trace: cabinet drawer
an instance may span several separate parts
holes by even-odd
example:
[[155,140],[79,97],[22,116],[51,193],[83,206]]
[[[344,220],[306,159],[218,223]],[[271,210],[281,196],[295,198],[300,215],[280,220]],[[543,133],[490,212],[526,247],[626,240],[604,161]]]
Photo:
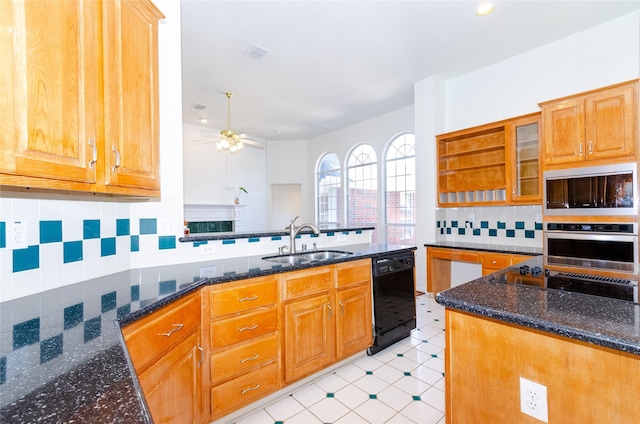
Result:
[[371,282],[371,259],[364,259],[356,261],[338,264],[336,265],[337,277],[337,287],[341,287],[353,284],[357,284],[365,282]]
[[215,350],[222,347],[229,346],[235,343],[247,340],[276,331],[278,327],[277,311],[274,307],[269,309],[263,309],[232,318],[213,322],[210,327],[211,349]]
[[465,250],[461,249],[448,249],[432,248],[428,248],[428,253],[431,258],[443,259],[448,260],[454,261],[476,263],[480,263],[480,255],[478,252]]
[[513,254],[515,255],[510,255],[511,257],[510,265],[515,265],[530,259],[534,257],[532,256],[521,255],[517,255]]
[[177,301],[142,319],[127,326],[122,329],[125,341],[134,366],[138,371],[155,358],[186,337],[200,325],[200,300],[199,293],[194,293],[186,298]]
[[239,374],[252,368],[278,359],[279,347],[278,338],[276,334],[272,334],[227,350],[212,355],[211,360],[211,383],[215,384],[234,375]]
[[256,371],[213,388],[211,391],[211,405],[214,419],[227,414],[275,391],[278,387],[278,364],[274,363]]
[[333,272],[334,267],[330,266],[325,267],[289,273],[281,275],[285,299],[289,299],[307,295],[323,291],[327,291],[331,288]]
[[487,254],[482,256],[482,266],[489,269],[502,269],[507,267],[511,265],[510,259],[510,255],[504,254],[505,255],[497,254]]
[[277,276],[270,276],[263,278],[253,279],[241,285],[226,289],[222,289],[212,288],[210,292],[210,314],[212,318],[218,317],[276,303],[277,299]]

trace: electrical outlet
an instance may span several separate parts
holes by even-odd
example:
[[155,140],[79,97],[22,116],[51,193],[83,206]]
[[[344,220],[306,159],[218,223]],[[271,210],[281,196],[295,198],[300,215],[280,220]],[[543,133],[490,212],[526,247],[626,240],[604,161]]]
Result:
[[199,253],[201,256],[215,254],[216,252],[216,248],[215,244],[209,243],[205,243],[207,244],[202,244],[198,246],[199,250]]
[[215,266],[203,266],[205,267],[200,267],[200,278],[207,278],[216,277],[217,275],[217,267]]
[[548,415],[547,390],[546,386],[540,384],[520,377],[520,396],[521,412],[546,423],[548,423]]
[[157,235],[175,235],[177,231],[177,227],[173,219],[158,219],[157,224],[158,224],[157,231]]
[[338,233],[337,236],[337,242],[345,242],[346,240],[346,235],[342,233]]
[[6,242],[7,248],[12,249],[24,249],[28,247],[27,221],[16,221],[7,223],[6,238]]

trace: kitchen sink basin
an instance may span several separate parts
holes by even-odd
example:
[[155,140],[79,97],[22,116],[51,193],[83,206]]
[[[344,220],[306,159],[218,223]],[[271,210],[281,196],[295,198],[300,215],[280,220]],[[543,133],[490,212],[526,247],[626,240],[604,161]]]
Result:
[[346,257],[353,254],[352,252],[332,250],[318,250],[320,251],[315,251],[286,255],[279,255],[263,257],[262,259],[268,261],[281,264],[298,264],[328,260]]

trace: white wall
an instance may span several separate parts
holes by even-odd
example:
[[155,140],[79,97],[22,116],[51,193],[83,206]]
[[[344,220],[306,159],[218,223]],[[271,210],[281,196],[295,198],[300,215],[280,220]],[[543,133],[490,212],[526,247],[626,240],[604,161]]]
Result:
[[[315,222],[315,217],[305,206],[312,202],[314,197],[314,189],[313,180],[309,180],[307,170],[308,142],[304,140],[286,141],[270,140],[267,153],[267,180],[270,186],[275,185],[299,185],[301,198],[299,223]],[[282,214],[270,212],[268,220],[272,228],[281,228],[281,219],[275,217]],[[271,206],[270,211],[277,209],[278,206],[270,190],[268,201]],[[288,217],[292,220],[296,215]],[[288,222],[283,225],[288,225]]]
[[538,111],[538,103],[628,80],[639,78],[640,26],[640,13],[635,12],[506,60],[446,82],[446,119],[445,132],[457,130]]
[[184,204],[213,204],[232,205],[234,197],[234,192],[232,188],[244,187],[249,193],[240,195],[241,204],[246,205],[243,210],[242,231],[261,231],[267,229],[267,191],[268,187],[266,178],[267,172],[267,155],[266,150],[249,147],[245,147],[242,151],[232,154],[225,154],[218,151],[214,142],[206,142],[196,143],[192,141],[206,138],[211,132],[211,128],[188,124],[184,124],[183,132],[184,170]]

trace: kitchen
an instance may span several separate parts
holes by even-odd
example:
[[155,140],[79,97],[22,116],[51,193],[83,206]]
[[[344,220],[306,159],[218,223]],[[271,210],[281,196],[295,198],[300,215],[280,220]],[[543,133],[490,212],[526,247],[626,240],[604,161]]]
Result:
[[[633,13],[610,22],[505,61],[446,82],[435,76],[416,82],[414,89],[415,104],[354,126],[312,139],[300,152],[307,160],[307,175],[299,178],[310,188],[316,159],[325,149],[332,148],[339,152],[345,151],[355,133],[360,138],[377,136],[380,126],[391,134],[407,129],[406,124],[415,121],[414,128],[419,146],[431,144],[419,140],[428,140],[449,129],[463,128],[535,111],[538,102],[635,78],[638,74],[638,14]],[[86,201],[78,196],[54,195],[35,196],[28,193],[2,195],[2,222],[21,221],[32,223],[27,230],[30,245],[38,243],[36,227],[39,221],[67,219],[78,221],[98,217],[106,222],[128,217],[131,221],[131,234],[140,234],[140,252],[103,258],[98,255],[88,253],[83,261],[63,265],[45,261],[54,245],[45,246],[41,252],[39,267],[13,273],[9,249],[3,247],[1,300],[6,301],[111,273],[113,269],[122,270],[193,260],[190,252],[179,243],[172,249],[159,249],[156,241],[136,228],[138,219],[156,218],[169,221],[169,227],[182,228],[182,159],[182,148],[179,143],[163,142],[161,146],[162,200],[158,202],[136,202],[126,203]],[[160,27],[160,102],[161,140],[182,140],[182,123],[180,119],[180,66],[170,58],[180,56],[180,24],[170,17],[180,16],[179,6],[166,1],[157,1],[157,5],[168,18]],[[436,200],[435,187],[426,185],[418,198],[420,213],[426,219],[417,223],[417,240],[436,240]],[[432,176],[421,174],[436,168],[431,150],[417,148],[419,180],[429,180]],[[426,289],[424,250],[419,249],[417,255],[417,283]],[[588,48],[589,55],[565,55],[567,51],[585,52]],[[308,202],[305,216],[312,216],[312,202]],[[535,219],[537,211],[524,211]],[[476,213],[478,220],[483,218],[480,211]],[[575,76],[575,69],[581,69],[579,76]],[[511,209],[503,213],[520,213]],[[279,161],[269,168],[278,168]],[[292,143],[282,143],[284,149]],[[549,70],[548,62],[555,63]],[[495,209],[485,213],[495,214]]]

